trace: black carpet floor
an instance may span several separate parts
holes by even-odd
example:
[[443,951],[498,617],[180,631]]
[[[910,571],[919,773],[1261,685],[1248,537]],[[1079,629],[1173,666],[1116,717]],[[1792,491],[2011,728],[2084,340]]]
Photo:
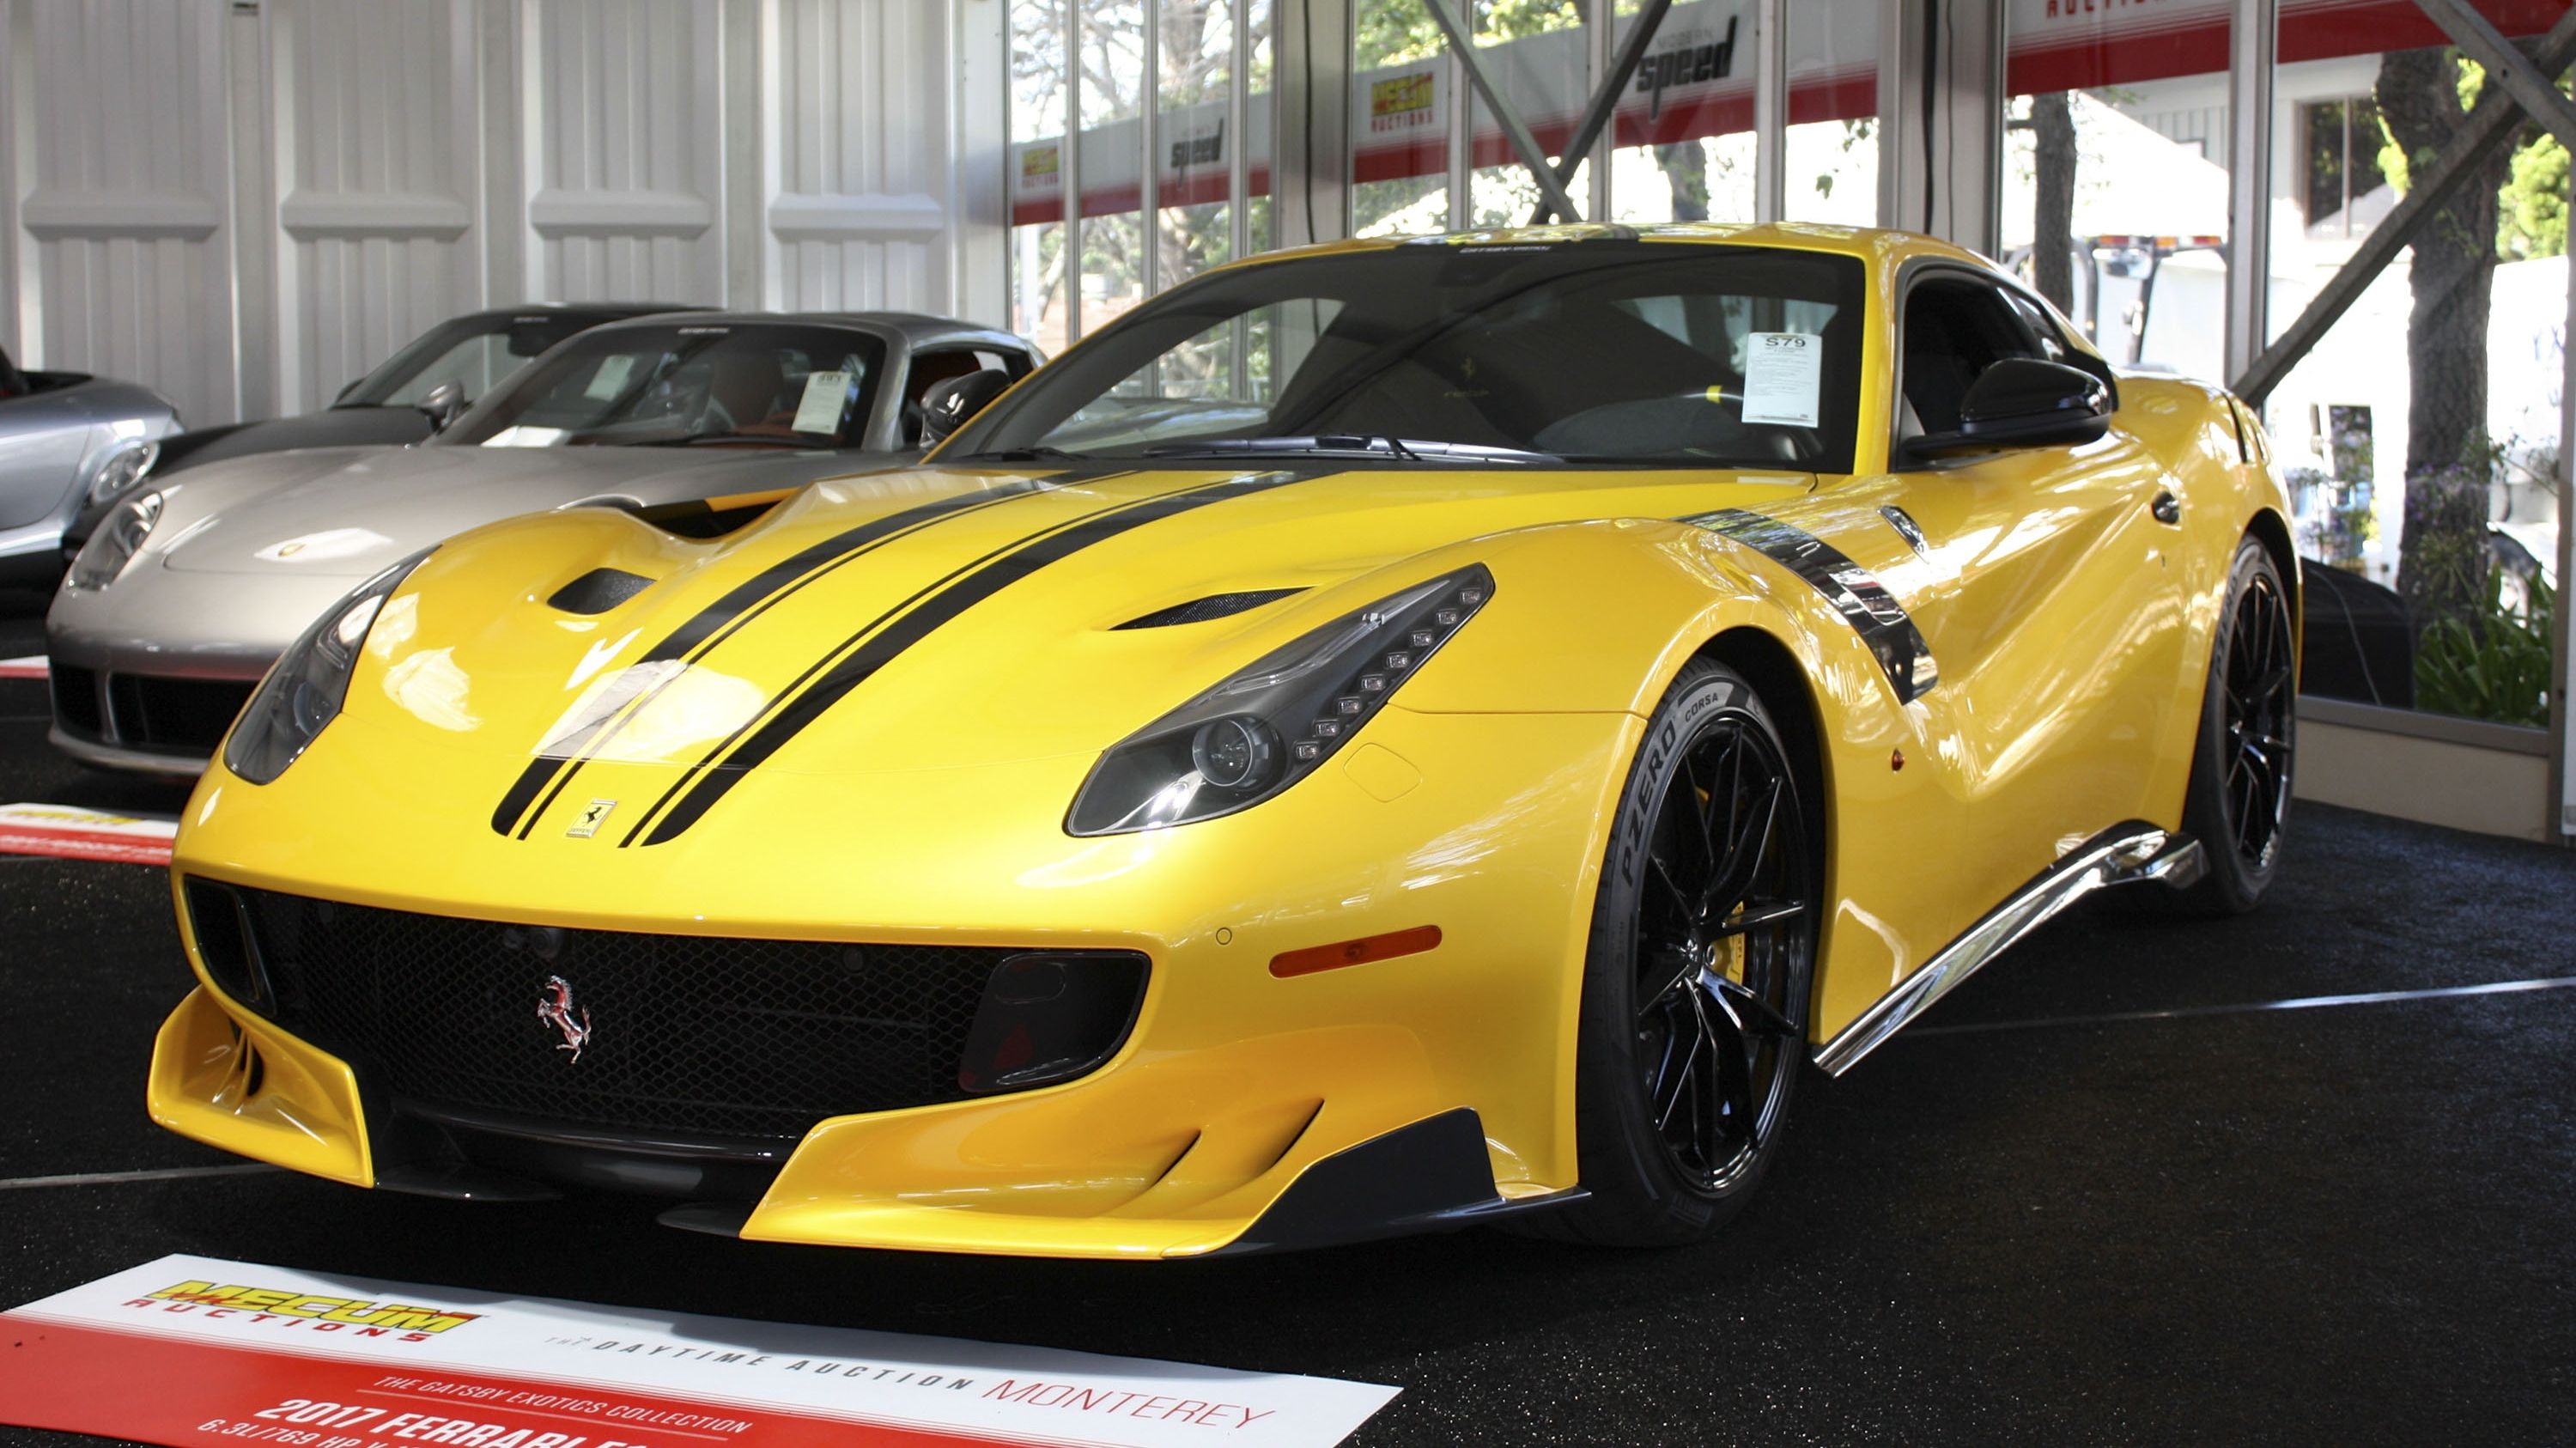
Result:
[[[1483,1231],[1275,1259],[1168,1265],[1063,1264],[747,1245],[659,1229],[640,1201],[473,1207],[353,1191],[276,1172],[113,1186],[12,1186],[12,1179],[223,1162],[145,1121],[140,1093],[153,1027],[185,988],[163,875],[143,867],[0,860],[0,1306],[14,1305],[171,1251],[604,1303],[1028,1343],[1388,1382],[1405,1391],[1353,1441],[1364,1444],[2568,1443],[2576,1425],[2576,990],[2554,989],[2266,1011],[2233,1009],[2277,1000],[2576,976],[2576,855],[2303,806],[2275,895],[2251,918],[2204,924],[2081,911],[2050,926],[1845,1078],[1805,1082],[1777,1169],[1746,1216],[1708,1246],[1653,1255],[1581,1250]],[[41,684],[0,682],[0,798],[176,810],[173,789],[83,774],[46,751]],[[37,651],[31,619],[0,615],[0,657]],[[0,1445],[79,1441],[0,1428]]]

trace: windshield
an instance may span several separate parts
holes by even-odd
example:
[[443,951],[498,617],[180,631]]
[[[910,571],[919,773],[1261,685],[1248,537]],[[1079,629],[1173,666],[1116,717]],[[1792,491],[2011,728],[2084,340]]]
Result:
[[334,406],[406,407],[419,405],[443,382],[456,382],[468,403],[481,398],[552,346],[602,320],[597,315],[571,316],[540,313],[520,316],[490,315],[454,319],[422,335],[385,362],[342,397]]
[[1111,458],[1336,454],[1410,464],[1462,461],[1781,467],[1848,473],[1852,464],[1861,365],[1863,268],[1858,258],[1774,248],[1596,239],[1554,244],[1465,244],[1433,239],[1375,251],[1308,257],[1215,274],[1147,304],[1048,367],[961,432],[942,457],[1019,453]]
[[518,446],[731,444],[827,448],[861,445],[884,356],[884,345],[866,332],[814,325],[718,322],[615,327],[581,335],[511,382],[434,440],[443,444]]

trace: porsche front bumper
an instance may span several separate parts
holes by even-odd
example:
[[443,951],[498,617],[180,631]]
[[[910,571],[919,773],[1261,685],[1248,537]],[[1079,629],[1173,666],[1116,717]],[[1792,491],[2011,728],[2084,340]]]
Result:
[[[440,1113],[431,1147],[414,1104],[223,989],[193,922],[185,935],[202,984],[164,1026],[151,1075],[151,1109],[165,1126],[226,1149],[352,1184],[476,1196],[525,1194],[537,1179],[653,1189],[691,1201],[669,1220],[759,1240],[1086,1257],[1184,1256],[1368,1236],[1548,1202],[1576,1189],[1571,1068],[1580,975],[1607,804],[1640,725],[1630,714],[1427,715],[1390,708],[1341,764],[1244,814],[1156,833],[1074,840],[1056,816],[1089,759],[1057,757],[976,769],[750,779],[724,814],[678,842],[644,849],[501,837],[435,797],[490,767],[365,777],[351,763],[377,751],[317,749],[269,788],[211,772],[191,805],[176,875],[384,909],[566,930],[1033,951],[1134,951],[1152,963],[1141,1006],[1116,1055],[1078,1079],[1000,1095],[827,1116],[757,1171],[689,1157],[695,1143],[557,1122],[478,1122]],[[1438,946],[1349,968],[1275,973],[1280,955],[1432,926]],[[493,1005],[510,1030],[530,1031],[544,972],[532,966],[524,990]]]

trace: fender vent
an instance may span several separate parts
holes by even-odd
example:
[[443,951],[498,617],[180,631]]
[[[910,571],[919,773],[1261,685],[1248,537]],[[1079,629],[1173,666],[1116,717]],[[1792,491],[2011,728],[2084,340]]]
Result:
[[592,615],[608,612],[653,585],[655,579],[604,566],[582,575],[563,586],[546,601],[551,607],[575,614]]
[[1238,592],[1209,596],[1172,606],[1140,617],[1116,626],[1117,630],[1147,629],[1208,621],[1247,611],[1305,590],[1296,588]]

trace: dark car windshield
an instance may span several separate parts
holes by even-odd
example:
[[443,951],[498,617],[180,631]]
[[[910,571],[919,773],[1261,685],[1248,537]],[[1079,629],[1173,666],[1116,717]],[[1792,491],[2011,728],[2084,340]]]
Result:
[[1443,461],[1772,466],[1847,473],[1852,464],[1861,365],[1864,271],[1857,258],[1776,248],[1600,238],[1549,244],[1414,242],[1379,250],[1287,260],[1214,275],[1148,303],[1075,349],[964,429],[941,456],[1023,453],[1113,458],[1330,454],[1408,464]]
[[333,406],[407,407],[420,405],[441,382],[456,382],[468,403],[479,399],[555,344],[604,319],[596,315],[494,314],[453,319],[415,339],[345,393]]
[[555,351],[469,412],[435,441],[441,444],[528,446],[737,444],[826,448],[861,445],[885,351],[872,335],[842,328],[767,322],[679,323],[613,327],[584,334]]

